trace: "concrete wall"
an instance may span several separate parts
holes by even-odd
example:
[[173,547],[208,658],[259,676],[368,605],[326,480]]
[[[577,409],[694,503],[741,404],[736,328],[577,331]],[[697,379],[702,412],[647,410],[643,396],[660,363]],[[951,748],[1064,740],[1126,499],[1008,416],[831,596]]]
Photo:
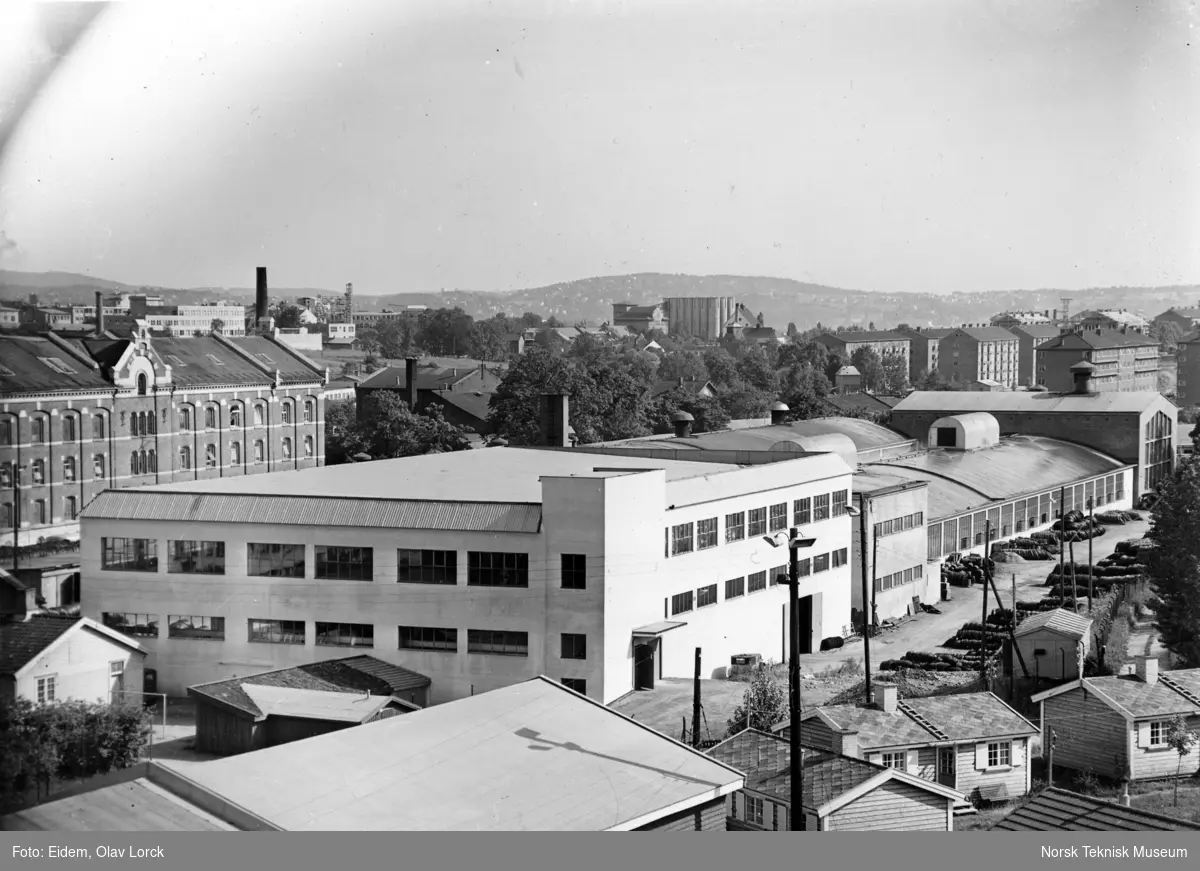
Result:
[[[923,577],[885,589],[880,585],[874,592],[874,602],[879,619],[889,619],[905,614],[915,595],[923,602],[932,603],[940,599],[940,579],[937,572],[926,569],[928,486],[922,485],[903,490],[888,492],[866,498],[866,571],[869,579],[868,591],[872,590],[872,585],[898,572],[920,568]],[[851,604],[856,610],[863,607],[862,516],[853,520]],[[911,529],[875,536],[874,530],[885,521],[892,521],[919,513],[922,521]]]
[[[16,684],[17,695],[37,702],[37,679],[53,675],[55,679],[55,699],[108,703],[111,699],[111,692],[121,685],[111,677],[110,664],[121,661],[124,674],[123,689],[138,692],[143,688],[143,661],[146,657],[84,626],[69,632],[65,639],[50,648],[26,666]],[[128,696],[129,701],[140,701],[140,696]]]
[[677,297],[664,299],[671,334],[687,334],[699,339],[714,340],[720,339],[724,334],[724,325],[736,315],[737,308],[733,297]]

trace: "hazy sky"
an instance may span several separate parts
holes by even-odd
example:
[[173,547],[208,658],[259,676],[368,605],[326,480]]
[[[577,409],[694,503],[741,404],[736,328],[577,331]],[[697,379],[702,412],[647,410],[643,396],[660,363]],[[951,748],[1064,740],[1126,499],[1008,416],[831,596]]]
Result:
[[338,288],[349,280],[362,293],[527,287],[594,275],[646,271],[770,275],[880,291],[934,291],[1200,282],[1200,112],[1193,9],[1188,2],[950,0],[933,2],[639,0],[635,2],[267,2],[124,3],[110,8],[49,83],[0,158],[0,227],[8,239],[5,268],[75,271],[135,284],[252,286],[254,266],[268,265],[273,286]]

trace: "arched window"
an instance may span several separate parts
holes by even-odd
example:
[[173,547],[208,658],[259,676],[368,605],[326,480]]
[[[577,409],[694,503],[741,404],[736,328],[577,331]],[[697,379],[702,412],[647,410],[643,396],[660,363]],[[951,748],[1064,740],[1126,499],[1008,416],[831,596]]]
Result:
[[105,421],[103,416],[99,415],[95,415],[92,419],[92,424],[93,440],[102,441],[105,437]]
[[209,444],[206,447],[205,466],[210,469],[216,468],[217,464],[217,448],[215,444]]
[[76,479],[76,461],[74,457],[65,457],[63,460],[63,474],[64,482],[74,482]]
[[64,502],[64,512],[66,520],[76,520],[78,516],[77,505],[77,500],[75,496],[66,496]]
[[147,377],[143,372],[137,376],[137,387],[138,395],[144,396],[147,395],[148,385]]
[[241,450],[241,444],[238,442],[233,442],[230,446],[230,459],[232,465],[240,465],[242,461]]
[[43,499],[37,499],[34,503],[34,522],[43,525],[47,523],[46,501]]
[[63,433],[62,438],[64,442],[74,442],[76,439],[76,424],[74,415],[63,416],[62,425],[62,429]]
[[312,399],[306,399],[304,403],[304,422],[309,423],[313,422],[314,418],[315,405]]
[[305,458],[312,458],[314,455],[314,440],[312,436],[305,436],[304,441]]
[[284,401],[281,405],[281,422],[285,425],[290,425],[292,422],[292,403],[289,401]]
[[142,413],[132,413],[130,416],[130,432],[133,437],[138,437],[141,433],[141,425],[143,417]]
[[146,468],[149,473],[157,473],[156,453],[153,449],[147,452],[147,459],[148,465]]
[[191,453],[191,449],[187,446],[182,446],[180,453],[180,465],[182,470],[190,470],[192,466]]
[[130,461],[131,474],[136,476],[141,474],[141,466],[138,452],[135,451],[131,454]]
[[263,440],[256,440],[254,443],[254,461],[257,463],[261,463],[265,461],[265,445]]
[[36,416],[31,419],[31,441],[34,443],[44,443],[46,439],[45,426],[45,422],[43,416]]
[[12,463],[7,461],[0,464],[0,488],[10,488],[13,486],[12,475]]
[[231,405],[229,413],[229,421],[230,427],[242,427],[242,416],[240,404],[235,403]]
[[206,429],[217,429],[217,409],[213,406],[208,406],[205,410],[205,425]]
[[191,419],[191,409],[187,407],[181,408],[181,430],[191,430],[192,426]]
[[254,423],[256,426],[260,426],[264,425],[266,416],[265,412],[266,408],[263,403],[256,403],[254,406]]
[[292,442],[290,438],[285,438],[282,442],[282,455],[285,460],[291,459],[292,455]]
[[16,439],[16,429],[14,419],[6,417],[0,420],[0,444],[5,445],[13,445]]

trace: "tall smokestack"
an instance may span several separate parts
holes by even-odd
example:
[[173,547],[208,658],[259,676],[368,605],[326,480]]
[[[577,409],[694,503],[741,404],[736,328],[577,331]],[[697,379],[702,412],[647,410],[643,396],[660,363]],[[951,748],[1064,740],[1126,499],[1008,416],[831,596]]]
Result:
[[407,358],[405,362],[406,366],[406,382],[405,391],[409,408],[415,413],[417,409],[418,398],[417,387],[417,360],[414,358]]
[[256,322],[260,323],[267,318],[269,305],[268,294],[267,271],[267,267],[256,267],[256,308],[255,310]]
[[100,291],[95,291],[96,320],[96,331],[98,335],[102,335],[105,331],[105,327],[103,305],[103,293]]

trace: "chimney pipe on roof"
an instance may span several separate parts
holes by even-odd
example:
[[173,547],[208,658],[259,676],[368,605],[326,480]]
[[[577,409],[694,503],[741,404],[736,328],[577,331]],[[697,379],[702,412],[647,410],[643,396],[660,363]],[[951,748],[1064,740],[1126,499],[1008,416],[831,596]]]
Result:
[[405,392],[408,404],[411,411],[416,412],[418,400],[416,371],[417,369],[417,360],[414,358],[407,358],[405,362],[406,364],[406,377]]
[[678,411],[670,416],[671,423],[673,424],[676,438],[686,438],[690,436],[691,432],[691,428],[694,418],[690,413],[683,411]]
[[256,322],[261,326],[262,322],[267,318],[269,305],[268,294],[267,271],[267,267],[256,267],[256,305],[255,312]]
[[103,306],[103,295],[102,291],[95,291],[96,318],[96,329],[97,335],[103,335],[105,328]]
[[858,732],[852,731],[839,731],[833,733],[833,744],[832,748],[834,752],[844,756],[855,758],[859,758],[859,736]]
[[877,708],[882,711],[888,713],[893,713],[897,710],[898,696],[898,688],[894,685],[885,685],[881,684],[876,687],[874,697],[874,701]]
[[1157,657],[1147,656],[1143,656],[1137,660],[1136,671],[1137,677],[1146,684],[1152,686],[1156,684],[1158,680],[1158,673],[1159,661]]

